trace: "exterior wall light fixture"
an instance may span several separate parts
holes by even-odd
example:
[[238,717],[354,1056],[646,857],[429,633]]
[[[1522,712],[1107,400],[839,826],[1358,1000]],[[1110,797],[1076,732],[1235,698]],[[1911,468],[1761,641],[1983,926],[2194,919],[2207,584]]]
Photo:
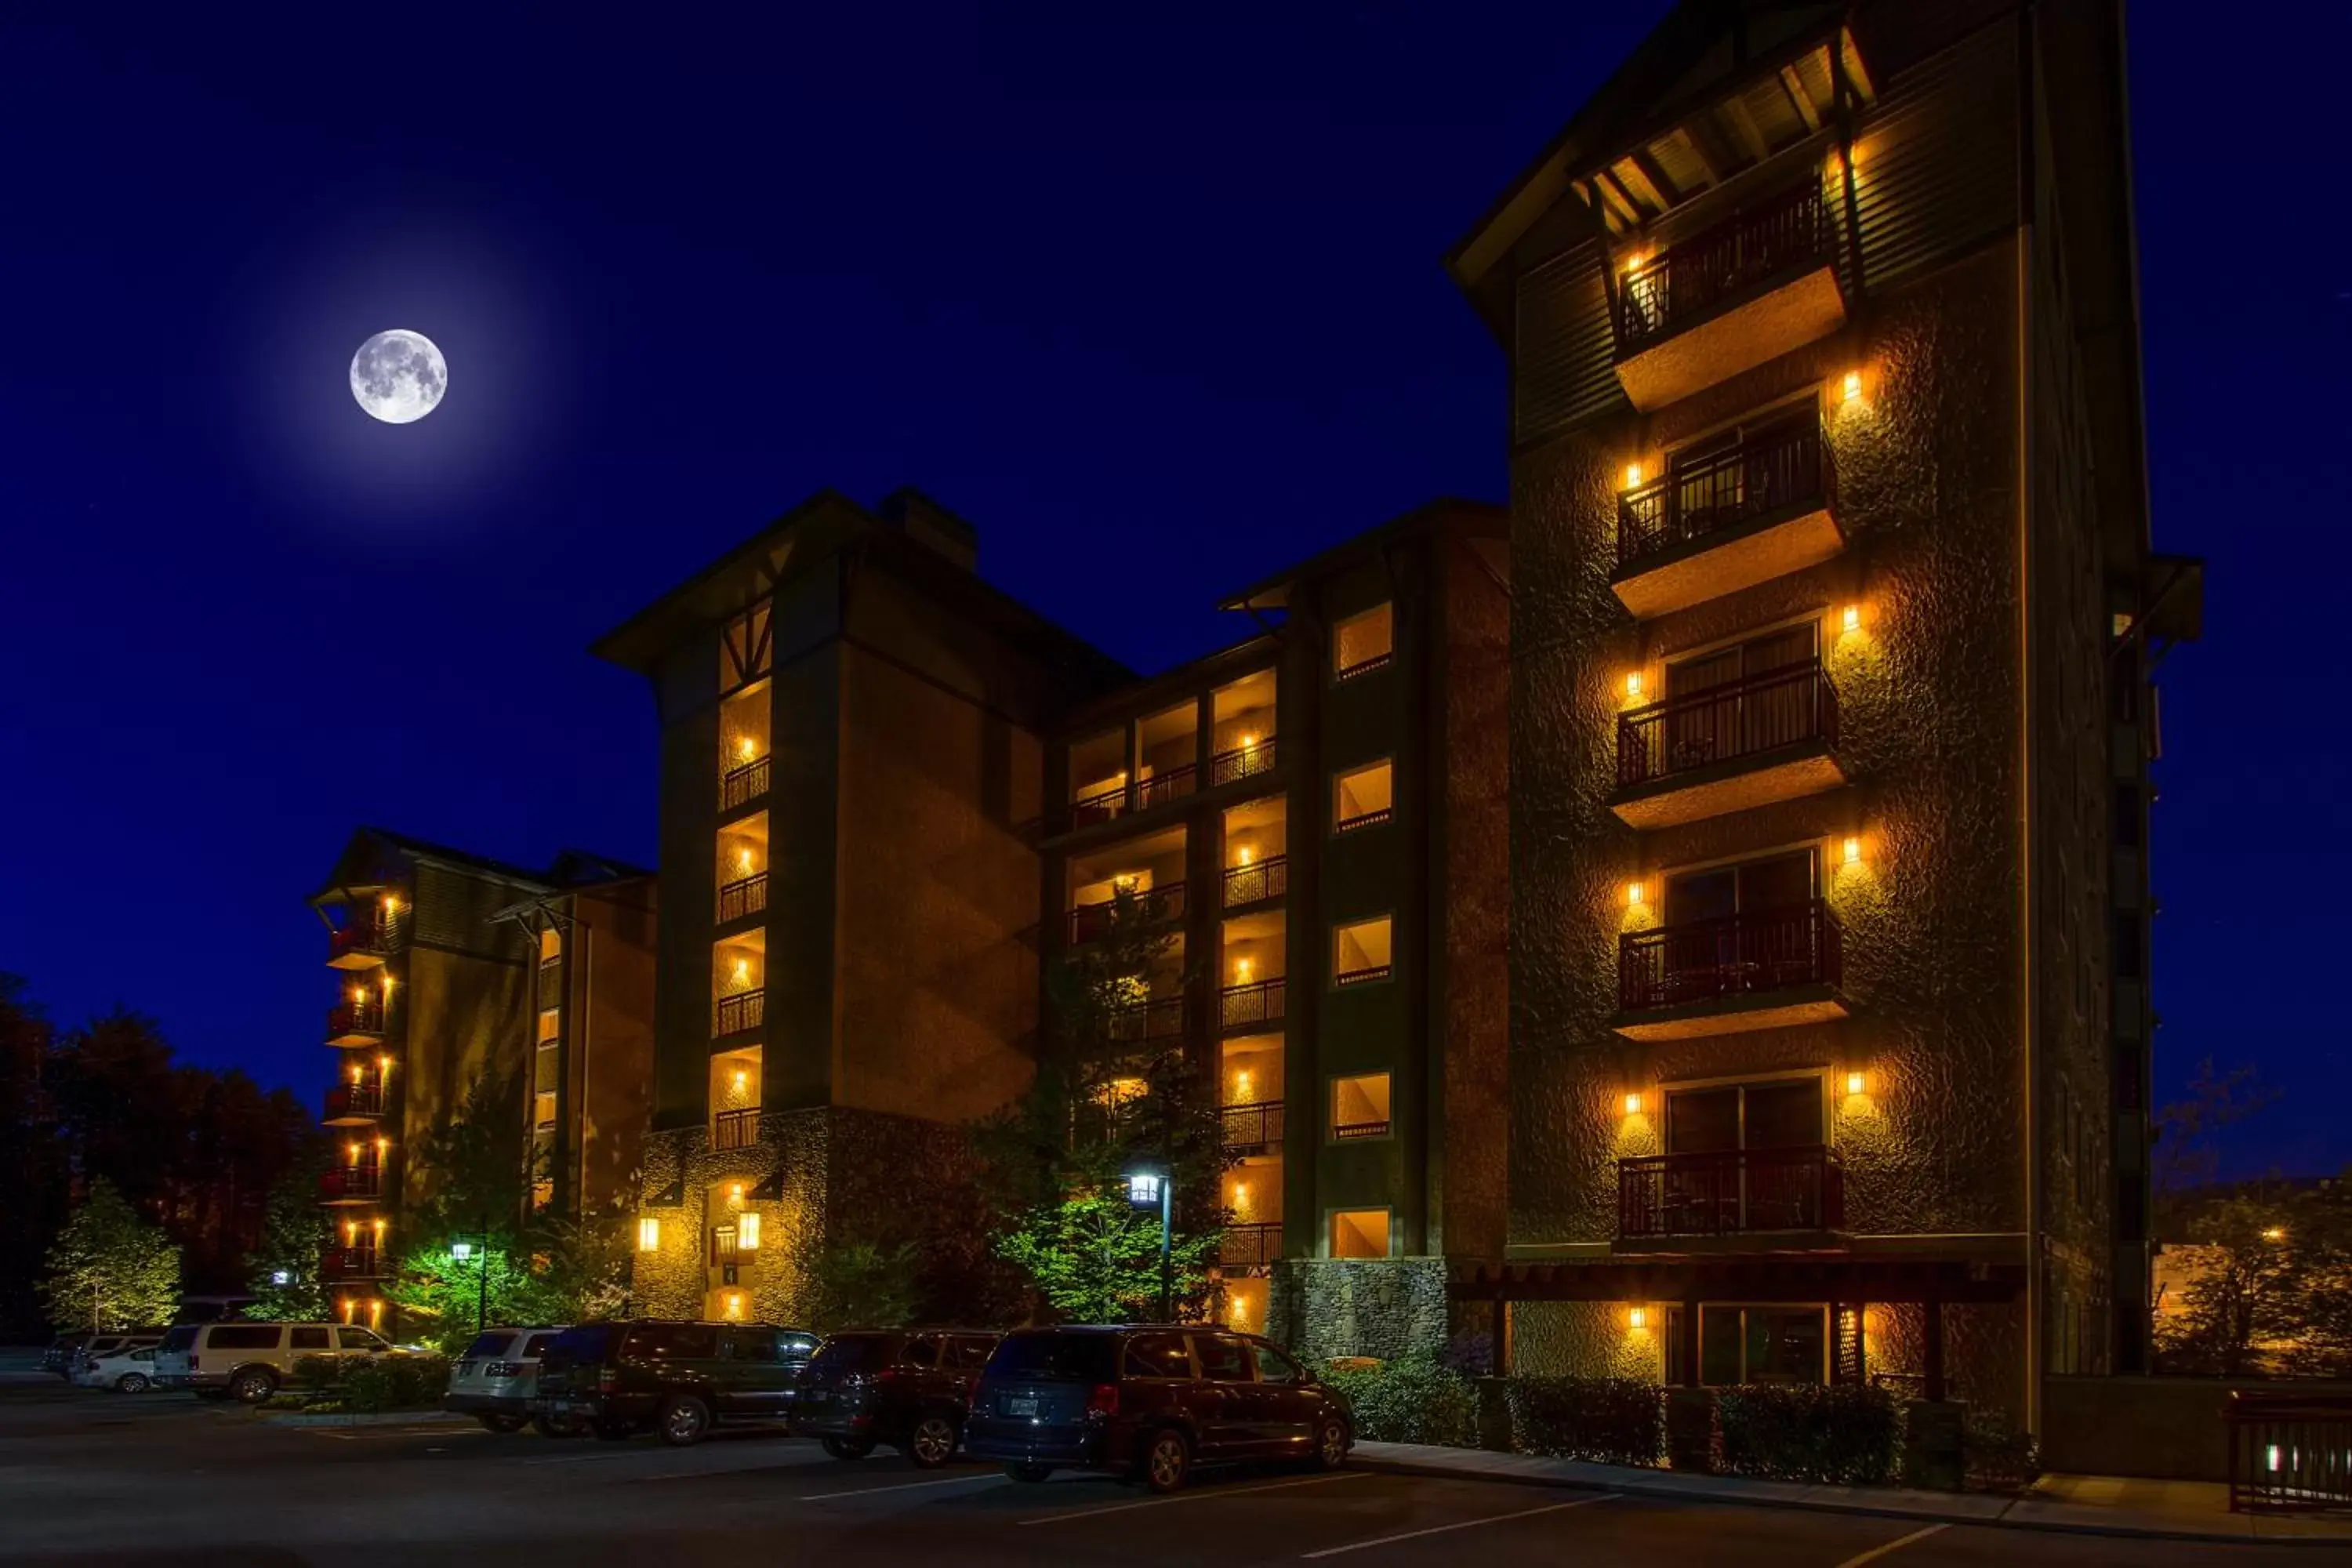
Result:
[[1849,835],[1843,842],[1842,856],[1843,864],[1851,866],[1859,864],[1862,858],[1862,848],[1860,837]]
[[1848,634],[1859,631],[1861,624],[1861,610],[1859,605],[1847,605],[1842,612],[1842,629]]
[[1843,374],[1841,388],[1841,400],[1849,404],[1859,400],[1863,395],[1863,378],[1860,370],[1850,370]]
[[1630,1309],[1628,1314],[1628,1323],[1630,1328],[1637,1331],[1645,1329],[1647,1325],[1647,1311],[1645,1307],[1634,1306]]
[[1627,883],[1625,890],[1626,904],[1633,909],[1643,906],[1645,896],[1643,884],[1638,880]]
[[1623,1113],[1629,1117],[1641,1114],[1643,1107],[1643,1097],[1640,1091],[1630,1091],[1623,1096]]
[[637,1229],[637,1249],[642,1252],[657,1251],[660,1244],[660,1222],[657,1216],[645,1216],[639,1220]]
[[1642,673],[1635,671],[1628,674],[1625,679],[1625,694],[1629,700],[1639,700],[1643,694],[1643,683]]
[[1865,1074],[1861,1071],[1849,1071],[1845,1078],[1846,1093],[1850,1096],[1860,1096],[1865,1092],[1866,1081]]
[[1630,490],[1642,485],[1644,479],[1644,466],[1637,460],[1626,463],[1623,473],[1623,488]]

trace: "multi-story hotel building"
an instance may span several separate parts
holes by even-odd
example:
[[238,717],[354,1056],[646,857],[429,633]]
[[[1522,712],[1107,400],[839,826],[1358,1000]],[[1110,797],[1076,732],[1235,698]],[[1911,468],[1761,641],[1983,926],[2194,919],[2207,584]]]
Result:
[[1390,1353],[1444,1336],[1446,1254],[1491,1258],[1500,1248],[1507,863],[1508,542],[1501,510],[1444,500],[1388,523],[1231,598],[1263,628],[1242,644],[1113,692],[1063,719],[1049,754],[1046,961],[1105,935],[1122,892],[1167,933],[1117,1040],[1162,1051],[1177,1041],[1218,1084],[1225,1148],[1223,1299],[1227,1320],[1314,1351]]
[[2140,1367],[2147,1310],[2147,802],[2156,737],[2151,653],[2198,628],[2199,568],[2150,550],[2119,8],[2111,0],[1867,0],[1859,5],[1685,4],[1673,13],[1465,237],[1448,264],[1509,357],[1515,627],[1509,1210],[1505,1256],[1455,1274],[1457,1299],[1489,1302],[1521,1369],[1642,1373],[1676,1384],[1889,1377],[2032,1419],[2043,1374]]
[[336,1144],[320,1192],[333,1234],[320,1268],[331,1301],[343,1320],[389,1328],[381,1286],[404,1237],[402,1218],[435,1195],[437,1172],[415,1152],[426,1131],[461,1119],[479,1085],[492,1086],[484,1102],[513,1105],[520,1212],[493,1218],[520,1223],[535,1208],[574,1214],[614,1205],[636,1163],[645,1084],[650,1079],[654,901],[649,874],[571,853],[545,871],[532,871],[378,828],[359,829],[311,903],[328,928],[326,961],[336,975],[323,1037],[337,1058],[321,1117]]

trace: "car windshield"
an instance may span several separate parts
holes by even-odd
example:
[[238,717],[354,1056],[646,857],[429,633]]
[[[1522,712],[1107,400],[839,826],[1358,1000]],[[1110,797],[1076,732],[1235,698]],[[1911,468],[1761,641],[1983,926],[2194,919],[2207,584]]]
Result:
[[905,1336],[876,1334],[843,1334],[833,1336],[824,1342],[810,1363],[812,1370],[819,1373],[849,1372],[887,1363]]
[[188,1324],[176,1326],[169,1330],[161,1342],[160,1348],[166,1351],[184,1352],[193,1346],[203,1325]]
[[515,1336],[506,1333],[488,1332],[480,1335],[467,1348],[461,1359],[470,1360],[484,1359],[498,1359],[505,1355]]
[[1002,1342],[988,1363],[985,1376],[993,1379],[1020,1379],[1042,1381],[1068,1381],[1104,1384],[1115,1381],[1114,1342],[1108,1335],[1087,1333],[1039,1332],[1013,1334]]

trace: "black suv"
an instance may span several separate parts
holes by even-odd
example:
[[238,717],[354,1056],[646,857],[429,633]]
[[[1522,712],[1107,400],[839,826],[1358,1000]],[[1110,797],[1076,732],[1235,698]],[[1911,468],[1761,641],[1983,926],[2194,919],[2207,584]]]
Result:
[[636,1320],[587,1323],[564,1330],[542,1351],[531,1414],[554,1424],[586,1423],[602,1440],[620,1440],[649,1429],[675,1446],[697,1443],[718,1423],[731,1420],[780,1420],[787,1414],[798,1375],[819,1342],[806,1331],[757,1324]]
[[1016,1481],[1042,1481],[1057,1467],[1104,1469],[1129,1475],[1160,1492],[1176,1491],[1197,1462],[1302,1458],[1328,1469],[1342,1466],[1352,1443],[1352,1416],[1343,1398],[1280,1349],[1261,1339],[1215,1329],[1137,1326],[1018,1330],[1003,1339],[975,1389],[964,1429],[964,1447],[971,1457],[1001,1460]]
[[965,1331],[849,1331],[829,1336],[801,1374],[791,1427],[795,1436],[818,1437],[828,1454],[842,1459],[864,1458],[877,1444],[896,1447],[921,1468],[946,1465],[955,1451],[973,1384],[1001,1338],[994,1332]]

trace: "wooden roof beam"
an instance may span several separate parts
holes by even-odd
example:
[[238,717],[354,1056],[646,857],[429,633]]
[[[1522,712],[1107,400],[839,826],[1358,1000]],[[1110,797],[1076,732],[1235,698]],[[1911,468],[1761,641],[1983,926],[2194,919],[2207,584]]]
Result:
[[1784,66],[1777,75],[1777,79],[1784,94],[1810,132],[1819,132],[1824,122],[1822,110],[1813,103],[1810,94],[1793,66]]

